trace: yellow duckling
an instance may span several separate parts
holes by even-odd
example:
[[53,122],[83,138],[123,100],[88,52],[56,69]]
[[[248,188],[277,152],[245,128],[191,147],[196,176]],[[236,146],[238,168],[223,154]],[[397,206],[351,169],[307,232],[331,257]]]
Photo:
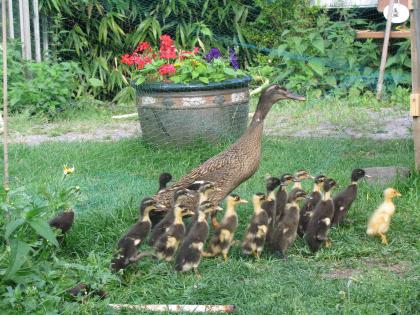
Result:
[[389,229],[391,218],[395,211],[395,205],[392,200],[395,197],[400,197],[401,195],[398,191],[393,188],[387,188],[384,192],[384,201],[375,211],[369,220],[366,233],[370,236],[380,236],[383,244],[388,244],[386,234]]

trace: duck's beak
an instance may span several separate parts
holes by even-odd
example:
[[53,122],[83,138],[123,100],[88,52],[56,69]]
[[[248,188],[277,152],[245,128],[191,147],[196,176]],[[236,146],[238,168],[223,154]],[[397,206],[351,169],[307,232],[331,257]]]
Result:
[[307,99],[304,97],[299,95],[292,92],[288,91],[286,95],[289,99],[292,99],[301,101],[305,101]]
[[246,204],[249,202],[247,200],[241,199],[239,201],[240,204]]

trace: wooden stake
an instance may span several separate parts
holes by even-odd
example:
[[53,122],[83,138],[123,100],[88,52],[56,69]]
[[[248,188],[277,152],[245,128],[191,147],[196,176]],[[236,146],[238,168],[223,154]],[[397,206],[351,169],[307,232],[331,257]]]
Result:
[[9,24],[9,37],[12,39],[14,39],[14,26],[13,9],[13,5],[12,0],[8,0],[8,6]]
[[27,60],[31,60],[32,58],[31,44],[30,23],[29,4],[28,0],[22,0],[22,9],[23,27],[24,39],[23,37],[24,45],[24,59]]
[[41,17],[42,39],[42,43],[43,55],[44,60],[48,59],[49,55],[49,51],[48,34],[48,24],[47,19],[43,14]]
[[9,176],[8,165],[9,167],[8,158],[8,94],[7,87],[8,89],[7,78],[7,32],[6,9],[6,0],[2,0],[2,45],[3,77],[3,116],[4,124],[3,137],[4,159],[4,172],[3,185],[5,190],[8,191],[9,189]]
[[19,0],[19,19],[20,31],[20,35],[22,54],[22,58],[25,59],[25,55],[24,40],[24,30],[23,13],[23,0]]
[[389,9],[387,19],[385,34],[382,53],[380,68],[378,81],[377,88],[377,100],[381,99],[383,86],[385,68],[387,57],[389,42],[390,35],[392,22],[393,10],[395,0],[390,0],[389,3]]
[[235,309],[235,305],[193,305],[165,304],[152,304],[148,305],[144,304],[109,304],[110,307],[116,310],[127,309],[144,311],[159,312],[173,312],[177,313],[181,312],[194,313],[232,313]]
[[33,0],[33,11],[34,15],[33,20],[34,33],[35,53],[35,60],[38,62],[42,61],[41,60],[41,53],[40,34],[39,11],[39,9],[38,0]]
[[[420,94],[420,68],[419,70],[420,61],[420,0],[413,0],[413,9],[410,13],[411,22],[410,20],[412,38],[411,36],[411,48],[412,70],[412,91],[413,95]],[[413,116],[413,130],[414,152],[416,170],[420,171],[420,116]]]

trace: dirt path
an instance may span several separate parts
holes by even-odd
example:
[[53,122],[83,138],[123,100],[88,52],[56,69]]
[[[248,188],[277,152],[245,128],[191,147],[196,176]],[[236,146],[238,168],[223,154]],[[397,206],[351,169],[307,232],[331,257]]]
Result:
[[[367,138],[378,140],[403,139],[411,137],[411,119],[408,112],[396,112],[391,109],[383,109],[376,111],[361,108],[357,117],[340,117],[341,113],[331,116],[327,116],[323,113],[312,114],[309,120],[307,116],[297,117],[292,117],[286,113],[271,112],[268,117],[265,128],[265,135],[288,137],[316,137]],[[35,145],[45,142],[98,141],[115,141],[121,139],[141,136],[140,126],[137,120],[128,120],[123,122],[111,121],[102,125],[89,127],[89,124],[83,128],[76,127],[60,131],[60,125],[53,124],[42,126],[42,133],[32,132],[25,134],[11,131],[11,142]]]

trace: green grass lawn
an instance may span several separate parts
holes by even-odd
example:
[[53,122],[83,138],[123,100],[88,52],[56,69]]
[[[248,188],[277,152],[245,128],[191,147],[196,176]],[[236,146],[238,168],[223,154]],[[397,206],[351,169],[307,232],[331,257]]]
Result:
[[[331,230],[333,246],[311,255],[302,240],[298,239],[289,251],[289,259],[285,261],[272,257],[266,252],[259,261],[244,257],[238,247],[234,247],[227,263],[220,259],[204,259],[200,267],[202,278],[198,279],[192,274],[176,274],[170,264],[144,260],[130,268],[121,281],[106,277],[104,288],[109,294],[109,299],[103,302],[80,304],[59,300],[60,312],[76,314],[85,313],[104,313],[105,303],[129,303],[236,304],[238,314],[414,314],[420,310],[419,267],[419,235],[420,175],[414,175],[407,179],[393,184],[404,196],[396,201],[397,211],[393,218],[389,235],[390,244],[384,247],[378,239],[370,239],[365,234],[366,220],[382,199],[382,187],[361,183],[358,198],[348,215],[355,223]],[[67,238],[66,246],[57,253],[68,272],[56,277],[56,292],[60,292],[82,280],[95,278],[94,272],[105,274],[116,242],[122,233],[137,219],[139,200],[156,192],[159,172],[169,171],[177,178],[222,149],[223,145],[197,149],[155,149],[145,146],[134,139],[107,143],[48,143],[37,146],[12,145],[10,152],[11,183],[15,187],[23,185],[35,192],[40,186],[57,182],[64,164],[75,165],[76,171],[69,180],[81,187],[85,199],[78,205],[75,224]],[[347,186],[352,168],[359,167],[399,165],[413,167],[413,150],[411,141],[396,141],[376,142],[371,140],[303,139],[284,139],[266,138],[263,147],[263,159],[259,170],[252,178],[238,188],[236,192],[249,201],[253,193],[264,190],[264,178],[266,174],[277,175],[303,168],[315,175],[323,173],[336,179],[342,187]],[[240,226],[235,238],[240,239],[252,213],[252,206],[239,207]],[[50,302],[41,300],[39,307],[40,313]],[[85,265],[86,269],[75,268],[74,263]],[[304,183],[308,189],[312,183]]]

